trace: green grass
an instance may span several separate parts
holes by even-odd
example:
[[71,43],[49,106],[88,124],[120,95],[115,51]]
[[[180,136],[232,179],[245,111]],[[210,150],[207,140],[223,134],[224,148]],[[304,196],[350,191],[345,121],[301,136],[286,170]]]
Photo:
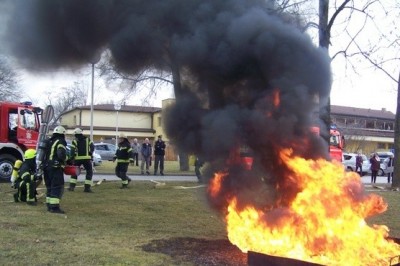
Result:
[[[1,195],[2,206],[0,212],[0,251],[1,265],[157,265],[175,265],[182,263],[193,265],[189,262],[177,262],[172,258],[160,252],[154,252],[150,253],[143,250],[143,246],[150,245],[154,240],[187,239],[201,239],[205,241],[226,239],[224,226],[219,216],[206,206],[204,187],[189,189],[175,189],[174,185],[198,186],[194,183],[168,183],[165,187],[155,188],[151,182],[132,182],[130,188],[125,190],[119,189],[120,182],[105,182],[93,189],[95,193],[82,193],[83,188],[78,188],[73,192],[66,191],[60,206],[66,211],[65,215],[48,213],[43,202],[36,206],[29,206],[24,203],[17,203],[9,202],[12,198],[11,189],[5,184],[1,184]],[[45,199],[41,198],[40,203]],[[38,192],[43,193],[43,189]]]
[[[194,166],[190,166],[190,167],[189,171],[181,171],[179,167],[179,162],[177,161],[165,161],[164,166],[164,170],[165,174],[172,175],[194,175]],[[101,174],[114,174],[114,170],[116,165],[116,162],[108,161],[104,161],[103,160],[102,165],[98,166],[95,167],[96,173]],[[131,165],[128,168],[128,175],[131,174],[140,174],[140,163],[139,161],[139,166],[135,166]],[[150,168],[150,173],[154,173],[154,166],[153,164]]]
[[[39,206],[29,206],[24,203],[12,203],[12,189],[5,183],[0,184],[0,257],[1,265],[246,265],[246,257],[227,241],[225,227],[221,217],[209,207],[205,194],[205,188],[177,189],[177,186],[195,186],[199,184],[187,182],[169,182],[164,186],[155,187],[152,182],[131,182],[129,189],[119,190],[120,182],[105,182],[93,188],[95,193],[82,193],[83,188],[79,187],[73,192],[66,191],[61,202],[61,207],[66,211],[65,215],[48,213],[41,197]],[[388,211],[382,215],[369,219],[369,223],[385,224],[391,228],[391,236],[400,237],[399,212],[399,192],[379,192],[389,204]],[[38,193],[44,193],[41,188]]]

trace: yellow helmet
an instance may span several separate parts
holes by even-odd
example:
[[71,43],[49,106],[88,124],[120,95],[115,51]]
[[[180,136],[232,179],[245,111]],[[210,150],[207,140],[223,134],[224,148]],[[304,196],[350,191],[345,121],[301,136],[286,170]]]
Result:
[[58,127],[54,128],[53,133],[61,134],[65,134],[66,131],[64,127],[62,126],[56,126]]
[[82,134],[83,133],[82,129],[78,128],[75,128],[74,133],[75,134]]
[[31,159],[36,157],[36,150],[34,149],[29,149],[25,151],[24,156],[25,159]]

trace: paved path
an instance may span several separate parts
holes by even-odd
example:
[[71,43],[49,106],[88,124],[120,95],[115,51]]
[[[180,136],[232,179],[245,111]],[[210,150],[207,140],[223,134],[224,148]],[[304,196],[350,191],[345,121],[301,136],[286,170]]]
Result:
[[[149,180],[158,181],[183,181],[196,182],[198,181],[196,176],[194,175],[163,175],[165,176],[157,175],[129,175],[130,178],[134,181],[151,181]],[[96,182],[101,180],[112,181],[120,181],[122,180],[114,175],[108,174],[100,174],[94,173],[93,177],[93,181]],[[83,173],[78,177],[78,181],[84,181],[85,177],[85,173]],[[65,175],[64,178],[65,178],[65,182],[69,182],[70,176]]]
[[[149,180],[158,181],[181,181],[198,182],[196,175],[169,175],[167,174],[163,176],[159,175],[137,175],[128,175],[134,181],[151,181]],[[93,181],[96,182],[101,180],[112,181],[120,181],[120,179],[114,175],[110,174],[100,174],[94,173],[93,177]],[[383,185],[388,185],[387,180],[387,176],[378,176],[377,179],[376,185],[382,186]],[[371,186],[371,176],[363,176],[361,179],[362,183],[367,187]],[[85,176],[83,172],[78,178],[78,181],[84,181]],[[65,176],[65,181],[69,183],[70,176]]]

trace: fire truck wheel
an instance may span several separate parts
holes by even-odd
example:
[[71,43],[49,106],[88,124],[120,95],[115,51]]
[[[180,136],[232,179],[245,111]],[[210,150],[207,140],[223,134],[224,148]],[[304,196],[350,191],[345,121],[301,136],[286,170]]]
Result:
[[13,156],[8,154],[3,154],[1,155],[0,156],[0,181],[3,182],[9,182],[13,169],[13,165],[16,160],[17,159]]

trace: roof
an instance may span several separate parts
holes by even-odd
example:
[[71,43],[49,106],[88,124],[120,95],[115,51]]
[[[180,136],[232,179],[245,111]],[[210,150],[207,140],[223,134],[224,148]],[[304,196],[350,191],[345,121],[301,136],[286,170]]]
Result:
[[352,116],[365,117],[372,118],[387,119],[394,120],[395,118],[395,114],[383,108],[380,110],[369,109],[344,106],[331,105],[331,115],[339,115]]
[[[121,109],[118,111],[122,112],[126,112],[145,113],[156,113],[161,111],[162,109],[158,107],[139,106],[127,105],[121,105]],[[96,105],[93,105],[93,110],[102,111],[116,111],[115,107],[114,109],[114,104],[100,104]],[[76,107],[66,112],[62,114],[65,114],[71,112],[75,110],[91,110],[91,106],[89,105],[84,105],[86,106],[82,106]]]

